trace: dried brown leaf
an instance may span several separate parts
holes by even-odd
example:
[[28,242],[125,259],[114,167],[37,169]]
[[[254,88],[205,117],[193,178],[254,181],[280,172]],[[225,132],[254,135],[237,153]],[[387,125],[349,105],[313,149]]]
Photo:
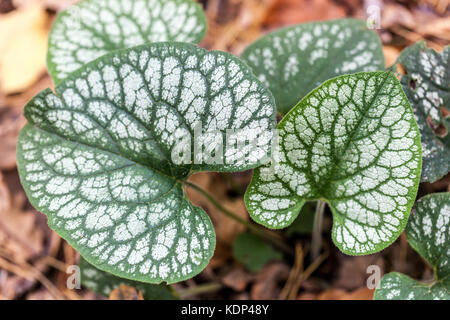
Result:
[[388,67],[392,66],[398,57],[400,53],[401,50],[399,48],[392,46],[383,46],[383,52],[385,59],[385,66]]
[[289,267],[285,263],[281,262],[273,262],[275,263],[268,264],[258,273],[257,278],[254,284],[251,289],[251,297],[253,300],[257,300],[278,299],[281,289],[281,283],[284,283],[288,277],[289,273]]
[[46,67],[46,57],[48,25],[49,22],[47,13],[42,6],[37,3],[32,3],[19,9],[6,14],[0,15],[0,85],[3,93],[8,94],[20,92],[26,89],[34,83],[45,73]]
[[111,292],[109,298],[111,300],[144,300],[142,292],[133,287],[128,286],[122,284],[117,288],[112,291]]
[[234,290],[239,292],[244,291],[248,284],[254,279],[254,275],[251,274],[247,272],[244,268],[240,267],[234,267],[230,272],[226,273],[224,277],[222,279],[223,284],[228,287],[233,289]]
[[311,21],[318,21],[346,17],[346,12],[344,7],[335,3],[334,1],[324,0],[312,0],[308,1],[288,0],[277,0],[275,4],[265,20],[265,24],[271,28]]

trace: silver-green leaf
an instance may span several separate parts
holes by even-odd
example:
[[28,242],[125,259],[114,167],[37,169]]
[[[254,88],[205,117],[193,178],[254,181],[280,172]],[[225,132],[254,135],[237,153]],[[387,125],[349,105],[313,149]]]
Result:
[[420,137],[411,107],[397,79],[391,72],[369,72],[342,76],[329,80],[306,96],[282,119],[278,126],[279,142],[271,163],[256,170],[245,196],[245,202],[252,219],[269,228],[285,228],[293,222],[305,202],[318,199],[327,201],[333,214],[333,240],[337,247],[345,253],[354,255],[367,254],[382,250],[396,239],[405,227],[419,185],[421,165],[421,150]]
[[416,300],[437,299],[450,300],[450,192],[427,195],[423,197],[417,202],[406,227],[406,235],[409,243],[430,265],[434,272],[434,280],[427,283],[420,282],[398,273],[391,273],[384,276],[377,289],[374,296],[375,299],[412,299]]
[[380,282],[379,286],[375,291],[374,296],[374,300],[450,300],[449,288],[447,284],[446,289],[442,283],[425,283],[417,281],[401,273],[396,272],[392,272],[385,275]]
[[401,81],[404,90],[414,110],[422,139],[423,158],[422,181],[433,182],[441,178],[450,171],[450,120],[447,113],[444,116],[444,109],[448,114],[450,111],[450,46],[447,47],[440,53],[426,47],[425,42],[420,42],[405,49],[400,55],[396,63],[400,63],[406,72],[402,77]]
[[206,19],[202,9],[199,4],[191,0],[84,0],[60,13],[55,21],[49,37],[49,44],[47,57],[49,72],[56,85],[83,65],[113,50],[128,48],[146,43],[172,41],[199,43],[204,37],[206,30]]
[[278,30],[263,37],[252,44],[243,52],[242,57],[250,66],[258,77],[274,94],[279,112],[285,114],[303,98],[306,94],[326,80],[341,75],[364,71],[384,70],[384,59],[380,41],[376,33],[372,30],[367,29],[365,21],[351,19],[339,19],[331,21],[307,23],[288,27]]
[[125,279],[117,277],[109,273],[99,270],[82,258],[80,258],[79,264],[81,280],[81,284],[90,290],[105,297],[109,297],[112,291],[121,285],[125,285],[133,287],[142,292],[143,298],[146,300],[175,300],[177,298],[173,290],[170,286],[163,284],[155,285],[157,284],[149,284]]
[[[86,65],[58,85],[55,93],[48,89],[35,96],[24,109],[28,123],[20,132],[17,155],[18,167],[22,183],[33,206],[47,215],[49,226],[65,239],[90,263],[100,269],[121,277],[151,283],[180,281],[194,276],[206,266],[214,251],[215,235],[210,219],[202,209],[194,206],[187,200],[182,184],[194,171],[238,171],[257,167],[269,155],[272,132],[276,125],[274,100],[271,94],[254,76],[249,68],[232,55],[222,52],[210,52],[187,43],[158,43],[112,52]],[[196,131],[200,124],[200,135]]]

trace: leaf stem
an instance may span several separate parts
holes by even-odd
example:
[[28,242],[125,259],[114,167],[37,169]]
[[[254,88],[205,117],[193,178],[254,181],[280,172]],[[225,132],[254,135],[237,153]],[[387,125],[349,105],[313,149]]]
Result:
[[314,220],[312,236],[311,253],[311,258],[314,262],[318,258],[320,253],[322,241],[322,230],[323,218],[326,202],[322,201],[323,200],[318,200],[317,202]]
[[262,228],[255,225],[250,222],[243,219],[223,206],[208,192],[199,186],[195,184],[188,181],[184,181],[184,184],[192,188],[200,193],[212,204],[222,213],[239,223],[247,227],[249,231],[260,237],[264,240],[274,245],[280,249],[287,254],[293,256],[293,252],[292,248],[287,245],[280,239],[275,237],[265,229]]
[[210,282],[212,283],[208,283],[202,284],[188,288],[179,290],[177,291],[177,295],[182,299],[188,297],[206,293],[213,292],[217,291],[223,288],[223,284],[216,282]]

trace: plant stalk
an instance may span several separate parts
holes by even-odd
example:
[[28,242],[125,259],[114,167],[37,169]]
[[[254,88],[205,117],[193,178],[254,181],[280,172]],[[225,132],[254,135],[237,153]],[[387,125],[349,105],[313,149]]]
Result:
[[312,237],[311,252],[311,260],[313,261],[317,260],[320,254],[321,249],[322,245],[322,231],[323,217],[326,203],[324,201],[318,200],[317,202],[314,220]]
[[211,283],[202,284],[192,287],[185,289],[184,289],[177,291],[178,296],[182,299],[193,296],[206,293],[214,292],[219,290],[223,288],[223,284],[215,282],[211,282]]
[[212,204],[221,212],[232,219],[248,228],[250,232],[260,237],[264,240],[274,245],[280,249],[287,254],[293,256],[293,250],[286,244],[282,240],[275,237],[269,233],[264,229],[257,226],[243,219],[234,213],[224,207],[208,192],[199,186],[195,184],[185,180],[184,184],[192,188],[200,193]]

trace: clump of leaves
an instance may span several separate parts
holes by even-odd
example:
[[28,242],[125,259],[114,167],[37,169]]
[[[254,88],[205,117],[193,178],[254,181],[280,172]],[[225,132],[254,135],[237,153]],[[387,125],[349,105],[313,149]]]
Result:
[[247,48],[242,55],[242,59],[248,63],[258,77],[274,94],[279,112],[285,114],[294,106],[308,93],[326,80],[340,75],[366,71],[382,70],[384,66],[384,58],[380,41],[376,33],[372,30],[367,29],[365,21],[351,19],[340,19],[331,21],[307,23],[283,28],[261,38]]
[[176,294],[170,286],[163,284],[157,285],[144,283],[125,279],[117,277],[109,273],[100,270],[90,264],[84,259],[81,257],[78,265],[80,269],[81,284],[90,290],[105,297],[109,297],[112,291],[118,288],[122,285],[126,285],[135,288],[141,292],[144,299],[147,300],[172,300],[177,299]]
[[418,189],[421,165],[421,150],[420,137],[412,109],[397,79],[391,72],[370,72],[337,77],[326,82],[311,92],[294,107],[278,124],[279,146],[268,165],[256,169],[250,185],[245,195],[245,202],[251,216],[257,222],[269,228],[285,228],[293,222],[307,200],[327,200],[333,214],[333,240],[337,247],[345,253],[355,255],[367,254],[379,251],[393,242],[400,234],[405,226]]
[[269,244],[261,240],[261,238],[251,233],[243,232],[236,239],[233,245],[233,255],[237,261],[241,262],[248,270],[254,272],[258,271],[268,262],[272,260],[278,260],[282,258],[281,252],[277,251]]
[[422,181],[433,182],[441,178],[450,171],[450,122],[449,118],[450,112],[450,47],[446,47],[441,54],[435,51],[427,48],[424,42],[420,42],[405,49],[400,55],[394,66],[394,68],[400,63],[406,73],[402,76],[401,81],[404,90],[413,107],[421,135],[423,150],[423,158]]
[[[247,66],[231,55],[221,52],[210,52],[187,43],[157,43],[115,51],[87,64],[58,84],[54,93],[48,89],[35,96],[24,108],[28,123],[21,131],[18,142],[17,161],[22,184],[33,206],[48,216],[48,225],[70,243],[90,263],[100,269],[121,277],[152,283],[166,282],[172,283],[193,277],[207,265],[214,251],[215,235],[210,219],[204,211],[189,202],[183,189],[184,183],[190,174],[201,171],[238,171],[258,167],[269,151],[272,131],[275,126],[275,108],[272,95],[253,75]],[[194,139],[183,145],[188,147],[187,151],[177,149],[179,138],[191,137],[199,122],[203,128],[201,152],[194,153]],[[221,163],[202,161],[219,152],[224,155]],[[171,155],[184,151],[186,162],[176,163]],[[242,148],[239,141],[255,141]]]
[[[58,15],[49,39],[48,68],[56,86],[55,91],[45,90],[32,99],[24,109],[28,123],[20,133],[17,151],[18,168],[22,183],[32,205],[47,215],[49,225],[84,256],[80,263],[86,287],[106,296],[120,284],[136,286],[146,298],[171,298],[169,287],[138,283],[172,283],[193,277],[207,265],[214,251],[215,235],[210,219],[205,212],[188,201],[184,189],[190,174],[201,171],[233,172],[257,168],[245,196],[246,206],[254,220],[269,228],[285,228],[295,220],[307,201],[327,201],[333,215],[333,241],[343,252],[356,255],[377,252],[393,242],[404,228],[418,189],[422,159],[420,136],[411,107],[398,81],[391,72],[367,72],[383,69],[384,61],[379,39],[361,20],[345,19],[292,26],[265,36],[247,48],[242,57],[248,65],[228,53],[207,51],[187,43],[166,41],[200,42],[206,31],[206,19],[199,5],[189,0],[85,0]],[[398,60],[408,72],[402,79],[403,87],[415,109],[426,150],[424,181],[433,181],[448,172],[448,166],[438,166],[439,157],[427,151],[435,145],[442,146],[439,156],[445,157],[447,136],[436,137],[435,125],[448,125],[439,103],[448,106],[448,50],[440,55],[419,45],[406,50]],[[235,241],[234,256],[251,270],[257,270],[270,259],[279,259],[281,255],[253,234],[243,233]],[[271,151],[277,101],[278,112],[286,114],[278,126],[279,142],[270,162],[261,168]],[[431,68],[438,70],[438,77],[430,76]],[[200,148],[195,138],[200,126]],[[439,270],[437,281],[443,279]]]
[[446,300],[450,299],[450,192],[427,195],[423,197],[417,202],[406,228],[406,234],[409,244],[416,250],[418,254],[424,258],[433,269],[434,277],[433,281],[426,283],[417,281],[403,274],[395,272],[388,274],[384,276],[375,292],[374,299],[398,299],[402,300],[406,299],[410,300],[441,299]]

